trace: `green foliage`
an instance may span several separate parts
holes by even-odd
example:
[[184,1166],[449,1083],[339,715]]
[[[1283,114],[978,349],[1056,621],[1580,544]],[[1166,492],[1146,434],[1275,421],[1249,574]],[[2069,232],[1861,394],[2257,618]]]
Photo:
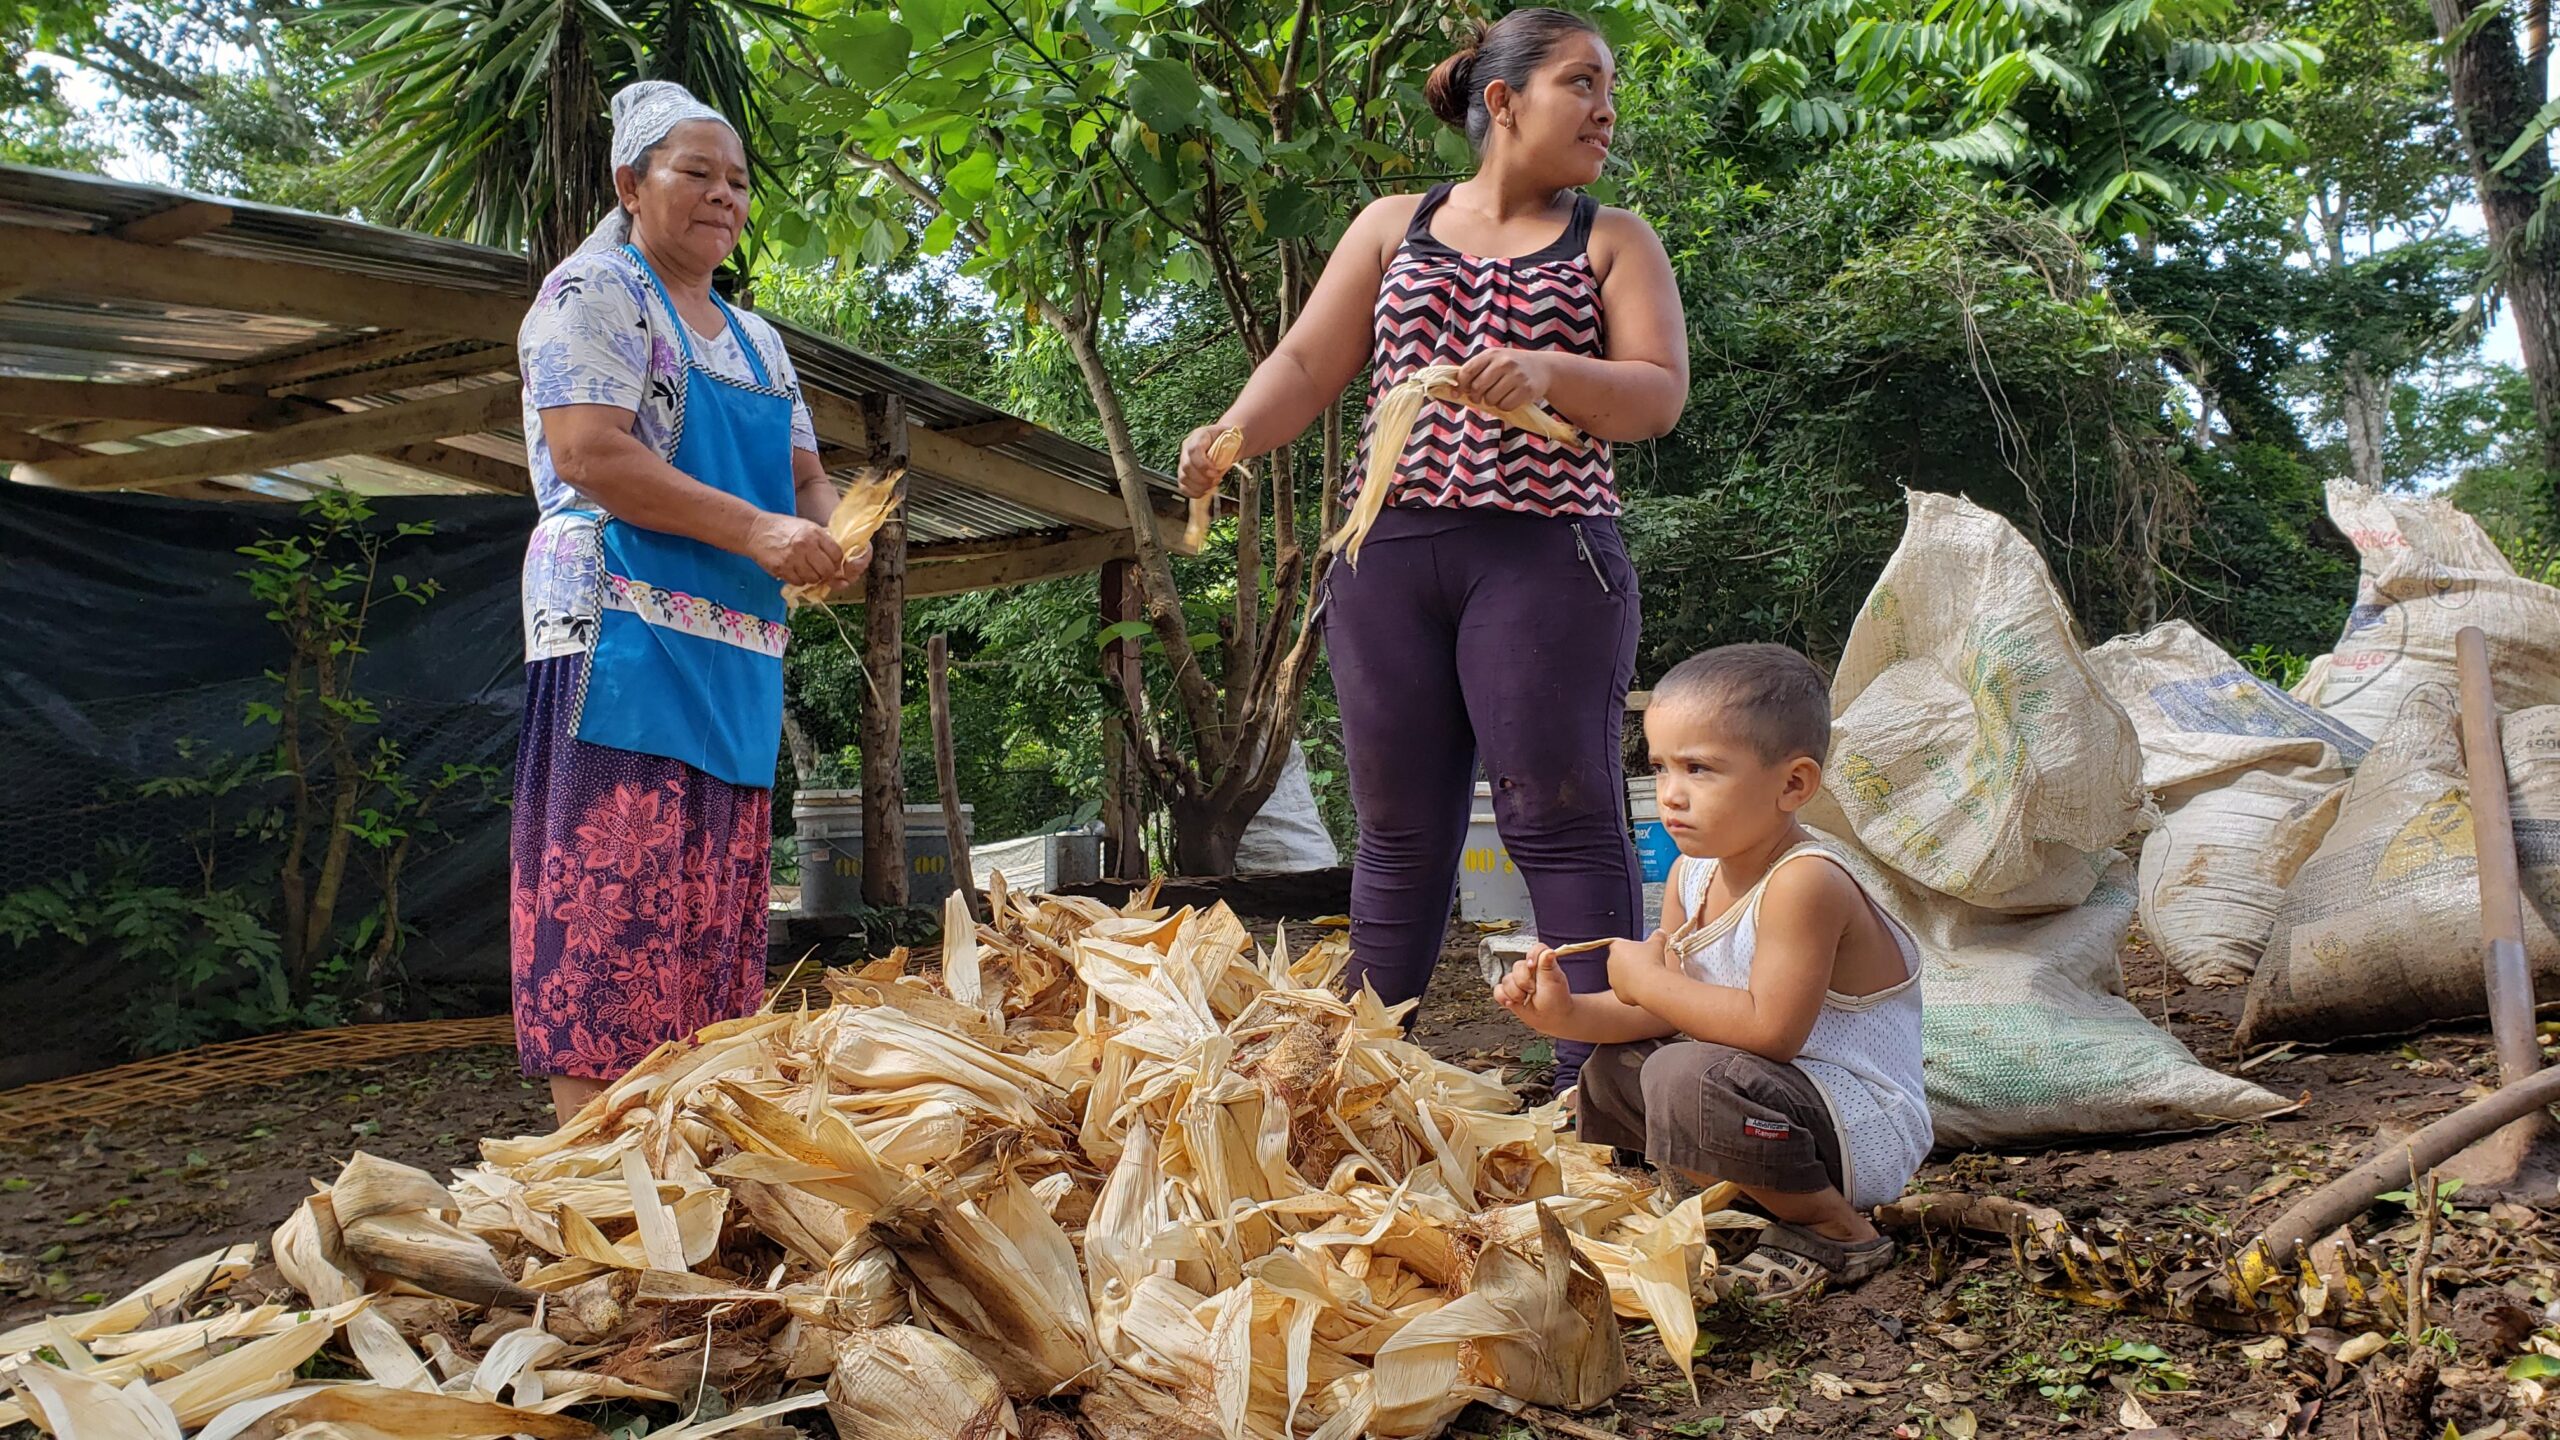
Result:
[[2194,1379],[2156,1345],[2120,1339],[2094,1342],[2075,1340],[2064,1342],[2050,1358],[2032,1351],[2018,1354],[2003,1362],[1998,1372],[2020,1386],[2030,1385],[2064,1416],[2098,1407],[2114,1382],[2124,1384],[2131,1393],[2142,1394],[2183,1391],[2191,1387]]
[[399,543],[432,532],[427,524],[383,525],[363,497],[331,489],[303,504],[297,526],[242,548],[249,565],[239,573],[285,641],[286,662],[266,675],[273,689],[244,706],[243,723],[275,731],[273,747],[248,756],[206,758],[193,743],[180,745],[181,770],[139,784],[139,795],[177,802],[201,817],[182,831],[199,879],[187,888],[146,883],[144,850],[127,844],[102,847],[99,866],[0,900],[0,935],[19,945],[55,941],[114,958],[138,977],[139,1002],[128,1016],[128,1041],[145,1054],[233,1036],[380,1016],[398,982],[398,959],[411,933],[400,912],[400,879],[410,859],[445,842],[456,812],[484,814],[499,802],[495,767],[451,765],[424,774],[379,730],[380,706],[357,682],[377,604],[427,604],[437,590],[384,567]]
[[1885,0],[1838,0],[1823,4],[1756,3],[1718,8],[1693,82],[1742,123],[1779,145],[1873,137],[1918,139],[1943,158],[2009,178],[2050,205],[2072,227],[2104,235],[2151,232],[2168,216],[2229,191],[2235,160],[2296,154],[2299,141],[2283,121],[2231,107],[2317,75],[2321,51],[2305,40],[2243,32],[2234,0],[2125,0],[2089,7],[2058,3],[1962,3],[1917,9]]
[[295,999],[278,939],[246,888],[237,885],[193,891],[144,880],[148,852],[129,843],[102,842],[95,867],[0,897],[0,937],[19,949],[39,948],[54,967],[81,956],[111,957],[133,999],[121,1017],[125,1042],[138,1055],[185,1049],[226,1035],[341,1023],[345,1005],[332,994]]
[[0,101],[0,162],[73,170],[100,170],[115,153],[113,141],[101,132],[93,117],[80,113],[61,92],[62,73],[49,65],[21,63],[13,68],[13,78],[5,82],[6,98]]
[[2438,389],[2409,392],[2407,405],[2460,476],[2447,490],[2448,498],[2479,520],[2521,572],[2560,585],[2560,490],[2540,464],[2530,387],[2522,371],[2510,366],[2489,367],[2483,384],[2463,385],[2459,379]]
[[2043,544],[2082,619],[2097,633],[2144,623],[2187,496],[2161,423],[2164,395],[2146,325],[2116,309],[2094,282],[2076,240],[2031,205],[1993,194],[1915,145],[1853,145],[1785,180],[1754,184],[1676,130],[1699,117],[1675,95],[1647,94],[1648,127],[1633,145],[1689,307],[1695,375],[1688,413],[1672,438],[1621,457],[1630,535],[1648,594],[1642,674],[1713,642],[1769,638],[1832,654],[1901,530],[1903,488],[1961,492],[2012,518]]
[[2302,653],[2280,650],[2259,641],[2234,656],[2254,675],[2280,688],[2290,690],[2305,679],[2313,658]]
[[2353,551],[2326,521],[2323,474],[2301,451],[2271,443],[2236,443],[2185,452],[2184,465],[2195,486],[2195,520],[2184,551],[2166,573],[2172,587],[2167,611],[2192,620],[2208,637],[2234,651],[2256,643],[2299,654],[2323,654],[2335,644],[2355,592],[2357,564]]
[[[332,10],[355,27],[342,49],[353,58],[343,83],[379,104],[377,128],[353,156],[356,200],[373,216],[415,228],[506,247],[587,227],[612,203],[606,101],[620,86],[649,77],[677,80],[739,127],[760,182],[770,178],[760,160],[765,91],[746,49],[752,36],[796,28],[798,12],[763,0],[628,0],[616,5],[577,0],[341,0]],[[558,259],[537,245],[537,260]]]
[[[115,6],[51,5],[0,11],[0,51],[11,58],[12,79],[0,81],[0,157],[77,169],[103,169],[126,145],[140,144],[185,186],[218,194],[341,214],[349,208],[338,169],[343,141],[368,127],[352,95],[328,93],[344,62],[345,26],[311,0],[132,0]],[[56,65],[28,63],[19,46],[48,50],[109,88],[108,104],[75,110],[67,101]]]

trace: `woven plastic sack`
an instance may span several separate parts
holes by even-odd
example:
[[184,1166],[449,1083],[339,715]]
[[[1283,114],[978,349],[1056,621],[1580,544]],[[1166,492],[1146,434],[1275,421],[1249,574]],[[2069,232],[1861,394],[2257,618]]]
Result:
[[1239,838],[1233,865],[1239,874],[1295,874],[1329,869],[1340,865],[1340,854],[1320,815],[1303,747],[1293,741],[1274,790]]
[[[2413,689],[2352,778],[2336,824],[2287,890],[2275,936],[2253,980],[2237,1035],[2243,1045],[2290,1039],[2319,1041],[2405,1031],[2430,1023],[2481,1016],[2487,1008],[2479,945],[2477,854],[2454,687],[2432,682]],[[2524,940],[2539,992],[2549,996],[2560,983],[2560,705],[2506,714],[2501,731],[2525,902]]]
[[2197,1129],[2279,1113],[2290,1103],[2253,1083],[2212,1070],[2125,999],[2119,955],[2134,916],[2133,866],[2117,855],[2080,905],[2060,912],[2031,916],[1987,910],[1947,898],[1892,872],[1861,846],[1826,835],[1878,904],[1911,931],[1923,954],[1924,1076],[1938,1143],[1959,1148],[2007,1147],[2084,1137]]
[[2140,740],[2144,781],[2163,817],[2142,845],[2138,876],[2139,914],[2146,933],[2172,965],[2192,982],[2211,985],[2244,984],[2272,935],[2286,886],[2335,820],[2350,764],[2368,749],[2367,739],[2252,674],[2185,622],[2170,622],[2142,635],[2119,638],[2088,653],[2090,666],[2131,719]]
[[2430,497],[2381,494],[2334,480],[2327,488],[2330,515],[2360,553],[2359,591],[2338,645],[2316,670],[2317,688],[2305,697],[2333,719],[2369,736],[2391,723],[2405,697],[2425,683],[2455,683],[2454,636],[2461,627],[2478,625],[2485,633],[2499,705],[2508,712],[2560,702],[2560,590],[2518,576],[2475,521],[2448,502]]
[[1852,832],[1881,862],[1922,885],[1973,905],[2016,911],[2063,910],[2084,901],[2114,858],[2114,847],[2146,819],[2141,758],[2131,724],[2087,667],[2070,613],[2040,554],[2007,521],[1958,497],[1911,491],[1906,532],[1852,628],[1833,684],[1834,736],[1826,789],[1805,812],[1806,821],[1837,833]]

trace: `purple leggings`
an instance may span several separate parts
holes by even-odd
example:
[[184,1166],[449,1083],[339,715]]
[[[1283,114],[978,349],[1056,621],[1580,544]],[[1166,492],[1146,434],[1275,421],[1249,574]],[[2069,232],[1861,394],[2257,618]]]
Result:
[[[1323,629],[1339,702],[1359,836],[1353,886],[1351,987],[1366,981],[1390,1004],[1423,995],[1443,947],[1481,754],[1504,847],[1529,887],[1537,934],[1550,945],[1635,933],[1641,922],[1641,890],[1625,809],[1620,733],[1641,621],[1636,578],[1613,520],[1552,518],[1485,508],[1387,508],[1365,541],[1358,570],[1335,564]],[[1575,992],[1606,988],[1606,954],[1597,951],[1561,962]],[[1572,1085],[1591,1046],[1558,1043],[1556,1088]]]

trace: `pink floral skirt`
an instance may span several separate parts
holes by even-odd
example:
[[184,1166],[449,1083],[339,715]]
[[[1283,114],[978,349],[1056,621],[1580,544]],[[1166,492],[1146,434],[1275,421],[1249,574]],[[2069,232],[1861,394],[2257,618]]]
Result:
[[724,782],[677,760],[590,744],[572,735],[578,685],[588,659],[575,655],[529,663],[512,817],[511,968],[521,1070],[528,1076],[617,1077],[665,1041],[685,1039],[708,1024],[750,1013],[762,1003],[765,987],[771,791]]

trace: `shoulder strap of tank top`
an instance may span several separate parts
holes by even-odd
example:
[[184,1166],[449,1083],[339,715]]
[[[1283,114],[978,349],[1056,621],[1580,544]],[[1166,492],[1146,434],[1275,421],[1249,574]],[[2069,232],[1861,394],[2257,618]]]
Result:
[[[1807,841],[1781,856],[1762,879],[1762,888],[1781,866],[1803,855],[1816,855],[1848,877],[1871,912],[1876,916],[1901,954],[1907,975],[1903,981],[1866,994],[1853,996],[1833,989],[1826,992],[1829,1003],[1852,1010],[1867,1010],[1909,991],[1919,978],[1923,963],[1916,937],[1881,905],[1863,882],[1830,847],[1819,841]],[[1757,888],[1748,903],[1756,907],[1760,895]]]
[[1559,258],[1570,259],[1587,254],[1599,204],[1590,194],[1577,192],[1566,232],[1556,248]]
[[1773,861],[1747,895],[1738,899],[1732,909],[1733,913],[1755,913],[1768,885],[1781,868],[1798,858],[1808,855],[1819,855],[1837,865],[1828,852],[1819,842],[1809,840],[1789,849]]
[[1410,218],[1405,236],[1406,243],[1435,243],[1429,229],[1431,218],[1445,202],[1453,187],[1452,182],[1440,182],[1427,190]]

